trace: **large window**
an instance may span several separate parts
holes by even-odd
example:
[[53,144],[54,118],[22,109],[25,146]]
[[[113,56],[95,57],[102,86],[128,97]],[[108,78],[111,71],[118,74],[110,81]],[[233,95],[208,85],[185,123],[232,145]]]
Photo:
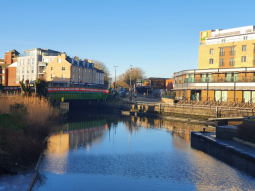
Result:
[[246,62],[246,56],[242,56],[241,59],[242,62]]
[[210,54],[214,54],[214,49],[210,49]]
[[235,47],[231,47],[230,55],[235,55]]
[[224,48],[220,48],[220,56],[224,56]]
[[220,66],[224,66],[224,59],[222,57],[220,60]]
[[213,59],[210,59],[209,62],[211,64],[213,64]]
[[242,45],[242,51],[246,51],[246,45]]
[[235,65],[235,61],[234,58],[230,58],[230,66],[234,66]]

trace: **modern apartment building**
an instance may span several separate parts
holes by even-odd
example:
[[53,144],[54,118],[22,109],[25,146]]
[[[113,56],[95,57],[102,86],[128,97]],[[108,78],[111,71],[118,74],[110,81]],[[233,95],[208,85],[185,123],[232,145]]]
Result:
[[195,100],[207,100],[229,102],[248,102],[255,103],[255,34],[255,26],[248,26],[244,27],[223,30],[220,29],[204,31],[200,32],[200,41],[199,52],[198,69],[192,70],[183,70],[174,74],[175,81],[174,84],[174,88],[176,92],[176,97],[180,99]]
[[34,48],[35,49],[24,50],[24,54],[19,56],[17,60],[16,81],[18,83],[22,80],[27,80],[27,79],[32,83],[34,82],[36,78],[41,78],[45,77],[45,71],[47,67],[48,63],[55,59],[57,56],[61,54],[61,52],[56,51],[48,49]]
[[68,87],[71,85],[104,85],[104,72],[95,68],[93,63],[87,60],[80,60],[76,57],[72,58],[68,56],[64,53],[62,53],[62,54],[56,57],[52,61],[48,63],[47,69],[45,71],[46,80],[49,82],[49,87],[53,87],[57,86],[64,87]]

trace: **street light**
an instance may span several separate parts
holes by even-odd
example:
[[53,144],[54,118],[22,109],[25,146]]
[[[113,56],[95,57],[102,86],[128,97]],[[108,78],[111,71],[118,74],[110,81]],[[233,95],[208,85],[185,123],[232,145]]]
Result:
[[131,69],[130,74],[130,102],[132,99],[132,90],[131,79],[132,69],[132,65],[130,65]]
[[116,92],[116,67],[117,67],[119,66],[114,66],[115,68],[115,88],[114,86],[115,90]]

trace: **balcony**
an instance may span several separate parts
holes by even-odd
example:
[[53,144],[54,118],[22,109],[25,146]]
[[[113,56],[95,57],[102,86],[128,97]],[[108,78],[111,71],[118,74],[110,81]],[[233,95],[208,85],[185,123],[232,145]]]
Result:
[[229,64],[229,66],[234,66],[235,65],[235,61],[230,61]]
[[251,76],[252,77],[241,77],[235,76],[237,77],[212,77],[196,78],[186,78],[184,79],[184,83],[211,83],[220,82],[218,83],[225,82],[255,82],[255,77]]
[[40,66],[39,65],[39,69],[38,73],[40,74],[44,74],[46,69],[46,67]]
[[224,56],[225,54],[225,52],[221,52],[220,51],[219,56]]
[[235,55],[235,51],[230,51],[230,55]]

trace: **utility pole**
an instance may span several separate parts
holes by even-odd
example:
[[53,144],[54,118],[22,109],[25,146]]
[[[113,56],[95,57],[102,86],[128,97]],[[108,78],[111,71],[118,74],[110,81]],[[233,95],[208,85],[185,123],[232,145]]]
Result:
[[117,67],[119,66],[114,66],[115,68],[115,88],[114,86],[115,90],[116,92],[116,67]]

